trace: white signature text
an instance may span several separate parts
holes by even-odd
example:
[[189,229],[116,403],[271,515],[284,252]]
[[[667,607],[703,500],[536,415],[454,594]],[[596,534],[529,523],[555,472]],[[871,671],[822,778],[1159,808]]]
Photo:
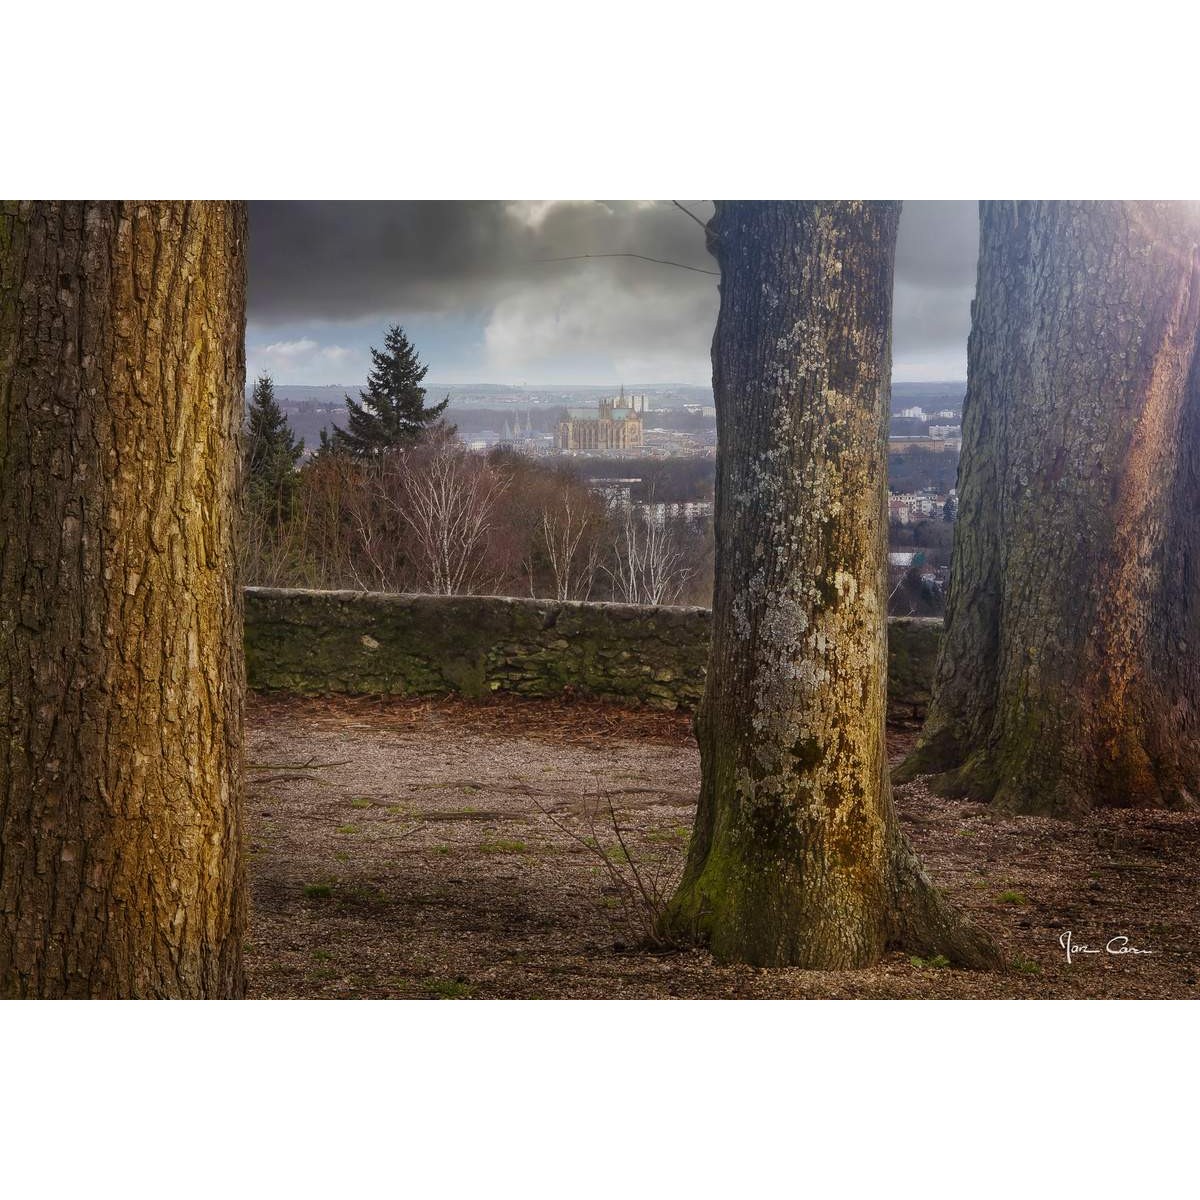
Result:
[[1109,939],[1103,948],[1094,948],[1085,943],[1075,941],[1071,930],[1067,930],[1059,936],[1059,944],[1065,950],[1067,963],[1071,964],[1075,955],[1091,955],[1105,953],[1112,955],[1151,955],[1155,951],[1137,948],[1129,944],[1129,938],[1121,934]]

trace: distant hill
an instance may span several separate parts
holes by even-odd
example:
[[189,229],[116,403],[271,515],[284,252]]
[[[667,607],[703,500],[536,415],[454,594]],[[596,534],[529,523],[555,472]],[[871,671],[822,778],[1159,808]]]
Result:
[[[485,407],[507,404],[535,407],[587,400],[616,394],[621,384],[557,385],[444,384],[433,381],[425,385],[431,399],[450,396],[452,407]],[[626,392],[648,395],[651,399],[651,406],[667,408],[684,404],[712,405],[712,387],[686,384],[663,384],[647,385],[625,383]],[[356,396],[365,384],[301,385],[275,382],[276,397],[281,401],[327,404],[342,404],[344,395]],[[246,390],[247,398],[252,393],[253,381],[248,381]]]
[[893,382],[891,390],[892,409],[916,405],[928,407],[931,402],[934,407],[960,407],[965,396],[966,388],[966,381],[936,381],[932,382]]

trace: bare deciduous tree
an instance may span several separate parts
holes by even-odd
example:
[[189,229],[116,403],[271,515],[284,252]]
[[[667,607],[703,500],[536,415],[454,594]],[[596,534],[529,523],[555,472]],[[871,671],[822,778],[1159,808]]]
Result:
[[677,600],[694,573],[667,520],[657,521],[648,509],[632,506],[625,510],[614,539],[612,565],[608,568],[617,598],[631,604],[661,605],[670,604]]
[[587,600],[591,594],[599,561],[599,545],[595,535],[599,523],[596,504],[581,504],[571,490],[564,490],[556,504],[542,508],[540,528],[540,542],[548,561],[555,600]]
[[437,594],[475,594],[486,579],[486,545],[498,501],[508,488],[508,480],[484,459],[448,438],[444,438],[415,450],[390,453],[382,467],[389,477],[382,494],[410,532],[413,569],[421,590]]

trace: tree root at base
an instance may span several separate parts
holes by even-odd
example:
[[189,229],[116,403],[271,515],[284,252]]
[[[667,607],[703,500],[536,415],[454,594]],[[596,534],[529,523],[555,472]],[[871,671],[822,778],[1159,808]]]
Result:
[[887,918],[887,943],[890,948],[928,955],[942,955],[954,965],[977,970],[996,970],[1004,968],[1004,959],[998,947],[988,935],[974,926],[934,887],[905,838],[897,833],[891,854],[891,892]]

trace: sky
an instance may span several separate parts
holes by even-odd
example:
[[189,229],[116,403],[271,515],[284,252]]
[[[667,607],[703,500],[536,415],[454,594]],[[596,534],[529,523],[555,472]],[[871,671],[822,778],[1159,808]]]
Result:
[[[431,384],[705,384],[711,380],[709,350],[717,309],[717,280],[700,225],[670,201],[262,201],[250,205],[248,376],[268,371],[278,383],[359,385],[370,367],[369,346],[381,346],[389,324],[402,325],[428,367]],[[897,381],[965,380],[967,338],[978,242],[976,202],[909,201],[904,204],[897,247],[893,377]],[[579,258],[623,252],[667,260],[696,270],[623,257]],[[713,212],[708,201],[680,201],[702,221]]]

